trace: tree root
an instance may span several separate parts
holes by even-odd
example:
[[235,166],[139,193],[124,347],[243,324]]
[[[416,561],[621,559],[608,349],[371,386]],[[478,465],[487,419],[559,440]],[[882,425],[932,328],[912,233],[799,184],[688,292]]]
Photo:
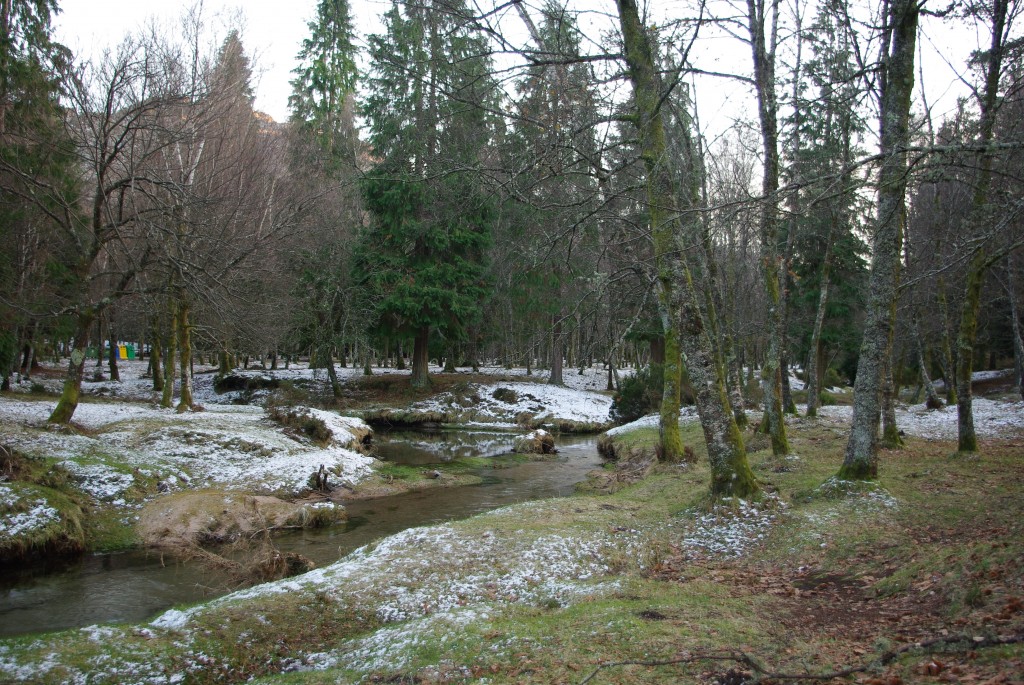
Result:
[[960,635],[940,637],[901,646],[883,653],[873,660],[863,664],[825,673],[786,674],[771,671],[753,656],[737,651],[685,654],[672,659],[644,661],[634,660],[604,663],[597,666],[579,685],[583,685],[594,679],[601,671],[622,666],[636,666],[655,667],[695,663],[705,661],[717,661],[730,662],[750,669],[756,676],[748,681],[754,683],[766,683],[778,681],[826,681],[866,672],[875,667],[887,665],[906,653],[917,650],[928,652],[960,645],[963,650],[1002,646],[1024,642],[1024,634],[999,636],[980,636]]

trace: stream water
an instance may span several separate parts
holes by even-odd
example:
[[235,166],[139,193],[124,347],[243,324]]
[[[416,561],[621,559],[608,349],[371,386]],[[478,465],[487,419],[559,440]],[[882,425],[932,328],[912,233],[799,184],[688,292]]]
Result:
[[[513,435],[478,430],[376,433],[378,456],[389,461],[421,465],[443,463],[467,457],[490,457],[489,465],[477,471],[485,479],[481,485],[432,489],[373,500],[346,503],[348,522],[333,527],[297,532],[274,538],[280,550],[300,552],[320,566],[331,564],[362,545],[408,528],[459,519],[508,504],[570,494],[588,471],[600,465],[593,436],[563,436],[557,439],[559,454],[554,461],[515,463],[500,456],[510,453]],[[196,563],[180,564],[142,551],[84,557],[71,564],[13,570],[0,574],[0,635],[35,633],[116,621],[141,622],[170,607],[209,599],[226,593],[225,580]]]

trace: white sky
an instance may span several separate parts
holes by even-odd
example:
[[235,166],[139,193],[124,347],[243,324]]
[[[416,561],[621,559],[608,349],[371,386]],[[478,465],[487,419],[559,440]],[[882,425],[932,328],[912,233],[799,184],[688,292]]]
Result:
[[[308,22],[314,18],[317,0],[203,0],[203,12],[215,34],[224,37],[227,27],[240,26],[232,19],[239,14],[244,18],[240,24],[243,44],[255,67],[256,108],[269,114],[276,120],[283,121],[288,117],[287,101],[290,90],[291,71],[298,65],[295,58],[300,49],[302,40],[308,36]],[[136,31],[153,17],[172,26],[184,8],[194,4],[194,0],[59,0],[60,12],[54,23],[58,40],[70,48],[81,58],[99,56],[104,48],[115,46],[124,36]],[[352,0],[358,30],[376,26],[376,17],[391,5],[387,0]]]
[[[289,86],[301,42],[308,34],[307,24],[315,15],[316,0],[204,0],[203,12],[214,34],[222,37],[229,26],[239,26],[232,18],[241,13],[242,40],[256,69],[256,107],[280,121],[287,119]],[[193,5],[193,0],[60,0],[61,11],[55,22],[57,38],[81,57],[98,57],[104,48],[116,45],[122,37],[137,30],[154,16],[171,27],[185,6]],[[957,96],[966,93],[954,70],[946,62],[961,70],[969,51],[977,47],[977,38],[963,27],[925,18],[922,23],[921,45],[925,62],[925,85],[936,123],[955,109]],[[700,79],[698,83],[697,101],[702,124],[718,131],[726,126],[713,124],[713,119],[741,117],[751,121],[755,119],[749,87],[734,81]],[[749,72],[750,54],[746,45],[735,43],[727,46],[713,40],[695,54],[699,66],[716,70]],[[379,15],[391,6],[390,0],[350,0],[358,32],[362,34],[379,30]],[[673,0],[653,0],[654,11],[672,11]],[[600,7],[613,11],[610,1],[593,4]],[[523,30],[512,12],[513,30]]]

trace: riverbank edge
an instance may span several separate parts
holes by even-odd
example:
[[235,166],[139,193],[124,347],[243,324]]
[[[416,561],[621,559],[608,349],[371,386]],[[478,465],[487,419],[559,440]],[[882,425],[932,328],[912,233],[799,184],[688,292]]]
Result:
[[[289,496],[239,488],[190,488],[188,481],[163,480],[137,468],[123,472],[133,482],[118,505],[94,497],[76,485],[76,479],[62,465],[61,459],[25,455],[0,443],[5,488],[11,491],[11,506],[5,506],[3,512],[14,516],[44,507],[52,521],[0,539],[0,568],[70,559],[86,554],[147,550],[193,558],[196,547],[215,548],[263,525],[271,535],[279,530],[320,527],[344,518],[343,507],[347,502],[377,499],[410,492],[480,484],[483,477],[467,472],[488,465],[484,460],[468,460],[425,468],[404,468],[375,459],[371,472],[353,484],[332,480],[332,487],[323,492],[310,487]],[[165,508],[162,502],[167,496],[178,496],[192,492],[198,505],[181,509],[166,517],[166,526],[156,530],[150,511]],[[95,432],[74,423],[64,428],[23,426],[19,430],[42,437],[52,433],[87,436]],[[504,431],[512,435],[524,434],[529,428],[510,424],[476,423],[469,427]],[[153,406],[143,401],[115,401],[102,397],[85,397],[82,404]],[[234,500],[263,501],[263,509],[239,515]],[[331,502],[339,512],[326,517],[321,511],[310,514],[310,505],[318,501]],[[357,429],[350,447],[369,454],[365,432]],[[19,401],[51,402],[51,396],[20,393],[8,396]],[[210,507],[206,501],[212,493],[220,493],[226,503],[224,507]],[[552,455],[518,455],[520,460],[546,460]],[[264,413],[289,411],[289,406],[276,404]],[[446,429],[465,430],[466,425],[446,424]],[[356,411],[338,415],[359,418]],[[281,426],[285,432],[295,432],[291,426]],[[187,424],[188,414],[178,416]],[[582,424],[574,424],[575,429],[582,430]],[[309,410],[297,405],[299,412]]]

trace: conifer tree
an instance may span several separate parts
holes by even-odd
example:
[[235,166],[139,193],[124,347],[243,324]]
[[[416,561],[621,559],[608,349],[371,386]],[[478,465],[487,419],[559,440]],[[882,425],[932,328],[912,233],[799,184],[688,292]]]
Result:
[[348,0],[319,0],[315,20],[308,23],[310,36],[303,40],[302,47],[298,55],[299,65],[293,72],[295,78],[291,81],[292,91],[289,101],[292,122],[298,126],[300,135],[315,142],[325,153],[332,170],[343,158],[352,164],[356,152],[354,124],[354,102],[358,73],[356,61],[358,52],[354,42],[354,30]]
[[364,198],[373,222],[360,241],[355,268],[358,281],[369,286],[375,312],[374,329],[380,334],[414,339],[412,381],[415,386],[427,386],[431,331],[439,334],[447,343],[463,338],[480,313],[489,290],[484,261],[495,213],[480,172],[494,127],[485,105],[493,104],[494,90],[486,42],[471,32],[461,0],[435,0],[424,3],[397,3],[384,17],[386,34],[370,36],[370,55],[375,68],[367,83],[369,94],[364,109],[369,125],[371,152],[380,160],[364,181]]

